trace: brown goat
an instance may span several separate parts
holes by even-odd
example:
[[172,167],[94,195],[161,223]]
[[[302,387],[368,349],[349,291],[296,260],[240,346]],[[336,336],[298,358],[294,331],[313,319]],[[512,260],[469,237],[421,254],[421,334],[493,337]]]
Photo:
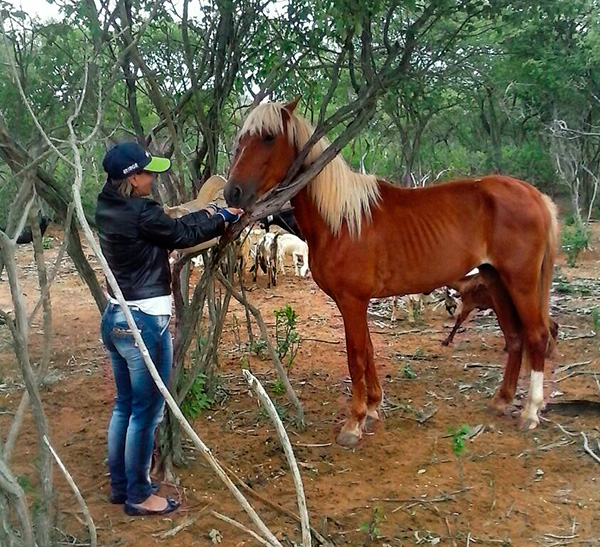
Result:
[[[494,311],[494,307],[491,297],[481,274],[478,273],[473,275],[467,276],[449,285],[449,287],[455,289],[460,294],[461,302],[454,327],[449,335],[441,344],[447,346],[451,344],[456,333],[459,328],[473,310],[485,310],[490,309]],[[547,349],[547,357],[552,357],[557,340],[559,324],[553,319],[549,317],[549,327],[551,338],[549,341]]]

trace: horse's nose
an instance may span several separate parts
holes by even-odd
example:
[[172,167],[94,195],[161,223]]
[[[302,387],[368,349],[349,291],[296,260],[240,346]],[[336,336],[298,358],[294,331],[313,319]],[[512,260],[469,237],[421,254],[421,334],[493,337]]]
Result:
[[233,185],[225,190],[224,196],[229,206],[239,206],[241,201],[243,191],[239,185]]

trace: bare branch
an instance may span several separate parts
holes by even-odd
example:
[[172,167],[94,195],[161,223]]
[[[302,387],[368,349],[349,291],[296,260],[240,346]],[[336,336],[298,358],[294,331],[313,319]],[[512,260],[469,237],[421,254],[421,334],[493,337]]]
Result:
[[215,511],[211,511],[211,514],[217,518],[227,523],[232,525],[250,535],[257,541],[261,544],[269,547],[273,547],[273,544],[265,540],[259,536],[253,531],[242,524],[230,518]]
[[599,463],[600,463],[600,457],[597,456],[591,449],[589,445],[588,439],[584,432],[581,432],[581,436],[583,437],[584,449],[591,457]]
[[255,376],[249,370],[244,369],[243,374],[251,388],[255,391],[259,399],[264,406],[274,424],[284,450],[292,475],[296,489],[299,512],[301,518],[302,538],[302,543],[303,547],[311,547],[311,533],[308,513],[302,480],[289,438],[275,407],[263,387]]
[[43,436],[47,435],[48,427],[41,401],[36,378],[30,363],[27,344],[28,336],[27,311],[25,302],[18,275],[18,270],[15,258],[15,245],[4,232],[0,231],[0,254],[4,259],[10,287],[15,316],[15,320],[10,328],[13,335],[15,353],[33,409],[34,419],[39,441],[40,461],[39,470],[41,490],[41,505],[37,520],[37,528],[39,542],[43,545],[49,544],[52,520],[49,513],[50,503],[53,494],[52,481],[52,468],[50,454],[43,442]]
[[21,527],[21,531],[23,535],[22,539],[25,545],[29,547],[36,547],[36,545],[29,509],[24,491],[18,483],[16,478],[1,456],[0,456],[0,488],[8,494],[17,514]]
[[44,441],[64,475],[76,498],[81,507],[84,518],[90,534],[90,543],[91,547],[96,547],[97,543],[97,535],[94,523],[88,508],[75,482],[49,441],[46,435],[44,437]]

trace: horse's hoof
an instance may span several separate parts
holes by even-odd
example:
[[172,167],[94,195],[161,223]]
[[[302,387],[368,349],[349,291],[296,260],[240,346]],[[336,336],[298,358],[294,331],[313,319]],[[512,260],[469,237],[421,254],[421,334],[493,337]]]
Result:
[[362,430],[366,433],[372,434],[375,430],[380,421],[380,417],[376,408],[367,412],[367,415],[362,425]]
[[535,429],[539,424],[539,419],[536,414],[536,417],[527,416],[523,413],[519,419],[519,426],[523,431],[527,431]]
[[442,347],[443,346],[447,346],[445,347],[449,346],[449,341],[447,340],[445,340],[441,342]]
[[343,447],[348,448],[354,448],[357,446],[360,439],[360,436],[353,432],[347,431],[342,430],[339,434],[336,439],[337,444]]
[[495,395],[488,403],[488,409],[493,413],[498,416],[504,416],[508,407],[509,403],[503,399]]

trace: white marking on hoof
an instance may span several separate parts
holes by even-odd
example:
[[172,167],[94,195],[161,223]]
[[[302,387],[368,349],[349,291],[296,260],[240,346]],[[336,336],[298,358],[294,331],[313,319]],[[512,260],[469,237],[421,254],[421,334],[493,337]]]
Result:
[[528,430],[533,429],[539,425],[539,418],[538,413],[542,407],[544,401],[543,396],[543,386],[544,376],[542,371],[532,371],[531,376],[530,387],[527,402],[520,419],[520,424],[522,428]]

